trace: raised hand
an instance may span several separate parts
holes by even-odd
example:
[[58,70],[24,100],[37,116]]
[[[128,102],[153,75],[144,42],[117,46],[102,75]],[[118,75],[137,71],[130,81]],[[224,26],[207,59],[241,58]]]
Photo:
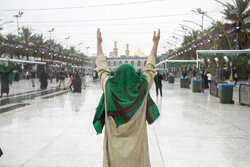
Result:
[[154,43],[158,43],[160,39],[160,29],[159,29],[157,34],[156,36],[156,31],[154,31],[153,41]]
[[97,34],[97,41],[98,43],[102,43],[102,38],[101,33],[99,28],[98,27]]

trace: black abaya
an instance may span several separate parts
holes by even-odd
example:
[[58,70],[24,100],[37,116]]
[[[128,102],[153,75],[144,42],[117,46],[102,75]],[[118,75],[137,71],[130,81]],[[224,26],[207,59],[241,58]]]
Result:
[[1,94],[5,93],[9,94],[9,79],[8,78],[9,74],[13,71],[11,70],[8,72],[0,72],[1,76]]
[[48,84],[48,74],[46,72],[42,72],[40,75],[40,81],[41,85],[40,88],[42,89],[46,89]]
[[0,158],[3,154],[3,153],[0,147]]
[[73,84],[74,88],[74,92],[82,93],[81,92],[81,88],[82,84],[81,83],[81,79],[78,73],[74,75],[74,83]]

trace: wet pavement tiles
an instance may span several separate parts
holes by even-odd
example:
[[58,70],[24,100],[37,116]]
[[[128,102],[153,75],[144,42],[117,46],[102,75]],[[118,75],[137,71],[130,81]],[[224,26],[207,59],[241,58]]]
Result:
[[[151,167],[248,167],[250,164],[250,113],[249,106],[243,106],[238,103],[237,98],[237,90],[236,88],[235,104],[220,104],[219,99],[209,94],[209,90],[205,90],[205,93],[192,93],[191,89],[181,89],[178,81],[174,84],[169,84],[163,80],[163,97],[156,97],[155,86],[150,89],[151,96],[156,103],[162,116],[151,126],[147,126]],[[13,105],[24,104],[28,101],[33,104],[28,107],[23,107],[16,109],[16,112],[7,112],[0,114],[0,145],[4,154],[0,159],[0,167],[14,166],[31,167],[98,167],[102,166],[102,152],[103,134],[97,136],[92,125],[95,109],[102,94],[102,91],[98,82],[93,82],[88,77],[87,82],[87,90],[82,90],[82,94],[67,92],[52,92],[45,95],[37,92],[32,95],[27,95],[29,100],[25,100],[21,102],[17,99],[13,100]]]

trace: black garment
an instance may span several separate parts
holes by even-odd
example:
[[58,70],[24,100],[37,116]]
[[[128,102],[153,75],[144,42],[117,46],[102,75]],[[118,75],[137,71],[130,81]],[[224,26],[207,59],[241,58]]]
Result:
[[161,74],[159,74],[158,77],[158,82],[157,84],[157,80],[155,75],[154,80],[156,87],[156,94],[158,97],[158,91],[160,88],[160,93],[162,97],[162,80],[163,78]]
[[8,78],[9,74],[13,71],[11,70],[8,72],[0,72],[1,78],[1,97],[3,93],[7,93],[8,96],[9,92],[9,79]]
[[66,76],[66,73],[64,72],[60,72],[60,80],[65,80]]
[[20,73],[16,72],[14,74],[14,81],[19,81],[19,74]]
[[31,72],[31,78],[34,79],[35,77],[35,72]]
[[76,92],[81,93],[81,87],[82,85],[80,76],[78,73],[74,75],[74,80],[73,84],[74,90],[73,92]]
[[0,147],[0,158],[3,154],[3,153]]
[[49,78],[51,82],[52,83],[54,76],[55,75],[51,72],[49,75]]
[[60,81],[59,80],[60,75],[57,71],[56,76],[56,82]]
[[48,85],[48,81],[47,81],[49,76],[48,75],[47,73],[43,71],[40,75],[40,79],[39,80],[41,84],[40,88],[42,89],[46,89]]
[[72,86],[73,86],[72,82],[69,86],[69,87],[72,92]]
[[156,84],[156,94],[158,97],[158,91],[160,88],[160,94],[162,97],[162,86],[157,86]]
[[193,73],[193,77],[196,77],[197,72],[194,70]]
[[208,78],[206,74],[204,76],[204,85],[205,89],[209,88],[208,82]]
[[[162,81],[163,77],[160,73],[158,76],[158,85],[162,85]],[[154,81],[157,85],[156,80],[156,75],[154,78]]]
[[235,85],[237,85],[238,80],[239,79],[235,78]]

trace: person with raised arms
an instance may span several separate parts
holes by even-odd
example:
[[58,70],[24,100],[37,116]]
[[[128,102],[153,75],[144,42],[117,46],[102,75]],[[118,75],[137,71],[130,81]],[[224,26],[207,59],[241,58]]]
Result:
[[131,65],[127,63],[120,64],[115,71],[114,76],[111,76],[102,48],[102,38],[100,30],[98,28],[97,35],[97,57],[96,62],[99,79],[103,92],[101,98],[97,107],[93,122],[93,126],[98,134],[102,133],[102,130],[105,124],[105,127],[103,149],[103,167],[151,167],[149,155],[147,129],[146,122],[152,124],[160,115],[157,107],[149,95],[149,91],[154,81],[157,49],[160,37],[160,29],[157,35],[154,31],[153,40],[153,47],[147,61],[147,63],[140,76],[136,72],[135,68]]

